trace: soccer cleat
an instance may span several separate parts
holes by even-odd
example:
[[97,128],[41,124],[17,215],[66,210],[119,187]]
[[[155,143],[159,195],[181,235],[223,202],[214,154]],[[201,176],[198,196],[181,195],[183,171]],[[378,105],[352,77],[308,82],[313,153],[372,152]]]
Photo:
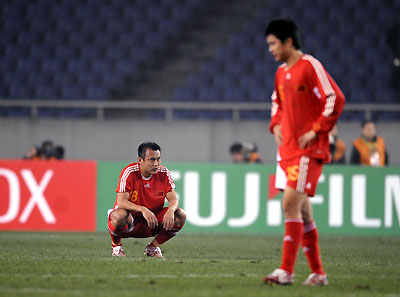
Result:
[[294,274],[290,274],[290,273],[282,269],[278,268],[279,269],[275,269],[272,273],[267,276],[263,278],[264,283],[268,285],[276,285],[274,284],[283,285],[289,285],[293,284]]
[[117,246],[112,246],[112,256],[119,257],[126,257],[126,255],[124,249],[122,245],[115,245]]
[[327,276],[328,275],[324,274],[311,273],[308,277],[304,282],[303,285],[308,286],[327,286],[328,284]]
[[144,255],[148,256],[149,257],[160,258],[164,258],[162,254],[161,249],[159,247],[155,247],[153,246],[147,245],[144,251]]

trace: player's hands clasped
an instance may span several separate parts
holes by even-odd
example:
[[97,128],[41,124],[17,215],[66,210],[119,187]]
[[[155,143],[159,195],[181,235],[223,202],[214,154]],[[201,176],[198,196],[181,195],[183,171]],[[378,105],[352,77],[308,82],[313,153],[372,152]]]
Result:
[[174,210],[172,209],[168,209],[168,210],[165,214],[163,218],[163,222],[164,229],[169,230],[171,230],[173,228],[174,222]]
[[158,221],[156,217],[153,212],[152,212],[146,208],[145,207],[142,211],[142,214],[143,216],[146,220],[148,224],[148,226],[152,229],[153,229],[158,226]]

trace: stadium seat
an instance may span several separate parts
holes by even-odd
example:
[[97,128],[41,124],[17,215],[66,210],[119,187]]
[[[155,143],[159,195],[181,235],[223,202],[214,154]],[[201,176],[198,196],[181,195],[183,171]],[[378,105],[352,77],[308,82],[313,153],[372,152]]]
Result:
[[224,73],[220,73],[213,76],[213,85],[217,87],[217,88],[224,89],[228,87],[236,84],[237,79],[235,75]]
[[67,71],[73,73],[77,73],[84,72],[89,70],[89,62],[81,59],[69,59],[67,63]]
[[106,58],[110,60],[116,60],[127,59],[129,56],[129,49],[121,45],[114,45],[106,48],[105,55]]
[[104,59],[97,59],[93,61],[92,60],[91,67],[92,65],[91,71],[97,73],[104,73],[113,72],[115,69],[115,63],[112,61]]
[[258,62],[262,59],[261,58],[260,50],[256,48],[249,46],[242,46],[239,51],[239,59],[244,62]]
[[177,24],[171,20],[167,19],[168,20],[161,20],[160,24],[158,26],[157,30],[166,37],[169,38],[169,37],[173,38],[177,38],[181,32],[179,27],[178,24]]
[[255,102],[269,102],[271,94],[268,94],[265,88],[257,87],[250,89],[250,100],[248,101]]
[[101,47],[90,45],[87,45],[80,47],[79,58],[90,61],[96,60],[103,59],[105,55],[105,49]]
[[196,101],[197,95],[198,95],[195,89],[187,87],[178,87],[174,90],[174,94],[173,97],[175,101]]
[[119,74],[124,76],[129,75],[136,73],[140,64],[140,62],[136,60],[130,59],[123,59],[125,60],[120,60],[116,62],[116,66],[115,71]]
[[232,86],[227,88],[224,91],[223,97],[224,101],[229,102],[241,102],[246,101],[247,96],[244,91],[244,90],[238,87]]
[[77,84],[78,83],[77,78],[77,74],[80,72],[73,72],[67,73],[69,72],[65,72],[61,73],[55,73],[54,76],[52,83],[56,86],[62,88],[60,87]]
[[79,48],[80,47],[69,44],[67,45],[61,45],[56,47],[55,50],[55,57],[62,60],[72,59],[76,59],[78,57],[79,53]]
[[87,98],[93,100],[105,100],[110,99],[109,95],[109,91],[108,88],[102,85],[92,85],[87,88]]
[[240,76],[239,84],[239,88],[240,87],[244,89],[249,89],[250,91],[254,88],[264,87],[263,85],[263,81],[261,80],[259,76],[254,75],[251,73],[249,74],[245,74],[242,76]]
[[92,17],[94,18],[84,18],[81,22],[81,28],[82,32],[85,32],[93,34],[101,34],[101,32],[104,32],[106,25],[104,20],[98,18]]
[[106,24],[105,27],[106,32],[111,33],[118,34],[118,32],[123,32],[129,29],[130,25],[129,27],[130,24],[123,19],[112,19],[105,23]]
[[57,59],[47,59],[43,61],[42,66],[42,71],[52,73],[60,73],[64,71],[65,69],[65,62],[61,60]]
[[10,98],[19,99],[28,99],[33,97],[33,93],[31,89],[26,86],[26,84],[25,84],[14,83],[9,86],[9,92]]
[[221,101],[221,99],[222,97],[220,92],[216,88],[212,87],[202,87],[199,89],[199,93],[198,100],[201,101],[216,102]]
[[79,86],[75,85],[70,85],[66,86],[63,86],[62,89],[61,98],[63,99],[80,100],[83,98],[85,98],[85,92],[83,88]]
[[[102,85],[108,88],[113,88],[117,87],[122,84],[123,84],[124,80],[120,75],[116,75],[116,73],[114,72],[107,72],[109,73],[104,73],[101,78],[102,80],[102,84],[98,83],[98,85]],[[92,76],[95,76],[93,73]]]
[[39,100],[54,99],[59,98],[60,94],[59,93],[59,89],[49,84],[38,84],[35,88],[34,94],[34,98]]

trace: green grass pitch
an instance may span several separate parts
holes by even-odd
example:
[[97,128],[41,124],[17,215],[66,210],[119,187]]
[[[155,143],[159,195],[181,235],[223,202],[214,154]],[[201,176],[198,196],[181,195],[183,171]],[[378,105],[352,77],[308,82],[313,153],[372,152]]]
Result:
[[147,258],[143,256],[143,250],[149,239],[124,239],[123,243],[127,254],[127,258],[112,258],[109,235],[105,233],[46,233],[0,232],[0,296],[153,296],[252,296],[325,297],[334,296],[347,297],[370,296],[400,297],[400,237],[380,236],[321,236],[320,241],[323,261],[330,283],[328,287],[303,287],[301,284],[309,273],[308,267],[304,256],[300,250],[296,268],[295,284],[291,286],[267,286],[262,283],[262,277],[280,265],[282,236],[264,234],[256,235],[200,235],[183,233],[163,245],[163,252],[166,260]]

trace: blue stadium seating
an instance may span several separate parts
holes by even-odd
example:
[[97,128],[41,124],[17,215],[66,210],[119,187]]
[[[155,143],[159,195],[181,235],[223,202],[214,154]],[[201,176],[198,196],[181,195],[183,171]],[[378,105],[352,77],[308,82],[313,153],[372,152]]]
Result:
[[[0,3],[3,25],[0,29],[0,40],[5,46],[0,62],[0,70],[14,75],[0,77],[2,96],[14,98],[30,97],[40,99],[95,99],[100,100],[109,99],[112,89],[122,84],[127,77],[133,76],[139,71],[140,65],[151,60],[156,51],[167,47],[168,38],[177,38],[183,29],[182,25],[190,22],[195,10],[205,5],[202,1],[186,0],[175,2],[158,0],[138,1],[109,1],[100,3],[96,0],[77,1],[73,0],[63,1],[39,0],[35,1],[19,0],[14,2],[6,1]],[[36,76],[27,74],[32,72],[41,74]]]
[[[240,101],[247,101],[262,102],[268,100],[269,95],[272,91],[272,87],[276,65],[266,54],[265,38],[262,34],[269,17],[275,17],[279,15],[293,18],[299,24],[301,32],[305,32],[303,47],[307,53],[311,53],[321,61],[343,90],[348,102],[396,102],[395,92],[387,85],[391,75],[390,62],[387,57],[391,55],[387,45],[385,33],[390,25],[388,20],[395,20],[395,12],[388,2],[377,7],[374,1],[369,1],[366,6],[365,1],[353,0],[332,4],[325,1],[308,1],[300,0],[293,3],[288,0],[284,1],[275,0],[268,3],[264,9],[260,9],[254,19],[244,25],[242,33],[231,35],[227,45],[218,49],[214,61],[207,61],[197,76],[209,75],[214,78],[215,85],[220,85],[230,95],[221,97],[221,101],[230,97],[232,102],[239,100],[235,94],[242,94]],[[353,112],[348,118],[357,120],[362,116]],[[227,75],[238,77],[240,79],[229,79]],[[179,94],[175,94],[174,99],[180,101]],[[204,84],[199,89],[208,87]],[[195,76],[190,79],[196,81]],[[321,24],[323,18],[326,22]]]
[[[111,99],[113,90],[122,89],[126,80],[139,74],[143,65],[151,64],[160,51],[166,50],[183,31],[210,2],[201,0],[166,0],[126,1],[112,0],[105,2],[94,0],[35,0],[1,1],[0,8],[2,23],[0,30],[0,43],[4,45],[0,52],[0,95],[6,99],[71,99],[106,100]],[[386,41],[386,33],[391,25],[395,23],[396,13],[400,8],[400,0],[344,0],[333,2],[321,0],[270,0],[257,10],[254,17],[244,24],[241,31],[231,35],[226,44],[221,44],[213,58],[204,63],[198,73],[192,73],[184,85],[178,87],[171,98],[165,99],[179,101],[230,102],[267,102],[272,91],[276,64],[269,54],[263,34],[266,23],[274,17],[291,17],[297,22],[302,33],[303,49],[320,60],[343,90],[348,102],[394,103],[399,101],[395,92],[390,86],[392,53]],[[180,111],[174,114],[179,118],[190,117],[216,119],[219,115],[223,120],[232,116],[229,112],[202,112]],[[65,113],[58,111],[44,110],[41,114],[77,116],[84,114],[75,111]],[[260,118],[260,113],[250,111],[241,113],[245,119]],[[356,113],[348,113],[345,117],[357,120],[362,116]],[[397,118],[390,113],[383,113],[377,118]],[[27,113],[17,110],[14,115],[22,115]],[[151,117],[165,113],[154,112]]]

